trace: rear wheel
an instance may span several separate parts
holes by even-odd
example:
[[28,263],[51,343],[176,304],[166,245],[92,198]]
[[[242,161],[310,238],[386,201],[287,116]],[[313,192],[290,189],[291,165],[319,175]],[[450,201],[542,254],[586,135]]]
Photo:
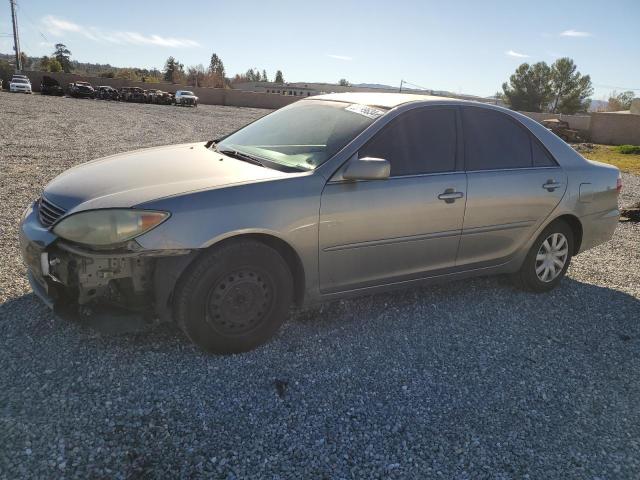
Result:
[[285,261],[278,252],[259,242],[251,240],[241,240],[229,243],[206,253],[189,268],[176,288],[174,314],[177,322],[188,337],[206,351],[221,354],[236,353],[250,350],[264,343],[276,333],[287,315],[292,299],[293,286],[291,273]]
[[513,275],[514,283],[521,288],[537,292],[546,292],[556,287],[565,275],[571,261],[574,243],[573,232],[569,225],[561,219],[547,226],[535,241],[525,259],[519,272]]

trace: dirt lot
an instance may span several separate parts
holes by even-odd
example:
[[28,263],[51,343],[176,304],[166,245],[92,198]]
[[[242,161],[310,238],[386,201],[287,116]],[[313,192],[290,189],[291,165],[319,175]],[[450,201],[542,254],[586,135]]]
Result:
[[[294,313],[274,341],[252,353],[228,357],[210,357],[195,349],[173,325],[146,326],[129,333],[115,333],[57,319],[30,293],[17,246],[17,228],[21,213],[48,181],[68,167],[101,156],[147,146],[210,139],[263,115],[263,110],[202,106],[196,109],[0,94],[0,478],[431,478],[639,478],[640,467],[640,224],[621,223],[612,242],[578,256],[561,288],[543,296],[516,291],[501,278],[485,278],[334,303]],[[640,177],[625,175],[624,203],[640,200]]]

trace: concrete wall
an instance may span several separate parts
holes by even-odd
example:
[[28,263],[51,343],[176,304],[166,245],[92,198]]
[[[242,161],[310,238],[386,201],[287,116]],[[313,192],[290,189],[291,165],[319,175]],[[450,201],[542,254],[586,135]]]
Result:
[[603,113],[593,113],[591,120],[591,129],[590,134],[592,142],[605,144],[618,145],[627,144],[640,145],[640,115],[628,113]]
[[568,122],[571,129],[578,130],[584,135],[589,135],[591,116],[589,115],[567,115],[548,113],[526,112],[519,112],[539,122],[549,119],[559,119]]
[[[39,90],[42,77],[45,74],[56,79],[64,88],[69,83],[76,81],[87,81],[94,85],[107,85],[117,88],[128,86],[146,89],[155,88],[171,92],[182,89],[191,90],[199,97],[199,103],[206,104],[273,109],[277,109],[292,103],[304,97],[251,92],[230,89],[202,88],[165,83],[149,83],[137,82],[121,79],[90,77],[75,74],[34,72],[24,72],[30,78],[34,92]],[[565,115],[545,113],[520,112],[538,121],[552,118],[558,118],[568,122],[570,127],[579,131],[594,142],[614,145],[627,144],[640,145],[640,115],[629,113],[594,113],[590,115]]]
[[150,83],[138,82],[122,79],[116,79],[96,77],[88,77],[71,73],[50,73],[34,71],[25,72],[32,84],[33,91],[39,91],[43,75],[49,76],[57,80],[64,89],[68,83],[79,81],[86,81],[95,86],[106,85],[116,88],[127,87],[139,87],[143,89],[157,89],[172,92],[183,89],[193,91],[199,98],[199,103],[203,104],[222,105],[271,109],[277,109],[292,103],[300,98],[288,96],[262,93],[244,92],[231,89],[211,88],[199,88],[190,86],[165,83]]

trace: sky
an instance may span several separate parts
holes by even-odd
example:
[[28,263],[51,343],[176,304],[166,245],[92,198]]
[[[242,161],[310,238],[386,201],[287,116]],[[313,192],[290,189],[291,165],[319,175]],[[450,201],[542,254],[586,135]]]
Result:
[[[321,2],[253,0],[235,1],[125,1],[17,0],[21,48],[30,56],[50,55],[56,42],[65,43],[77,61],[109,64],[120,67],[162,68],[168,56],[173,56],[186,66],[201,64],[207,66],[213,51],[223,59],[228,77],[254,67],[266,70],[271,79],[279,68],[287,81],[336,82],[343,77],[353,83],[378,83],[396,86],[403,80],[425,88],[485,96],[495,94],[520,63],[551,62],[562,56],[572,57],[581,72],[590,75],[595,88],[594,99],[605,99],[610,92],[634,89],[640,97],[640,0],[524,1],[403,0],[377,1],[326,0]],[[0,52],[12,53],[10,9],[8,0],[0,2]]]

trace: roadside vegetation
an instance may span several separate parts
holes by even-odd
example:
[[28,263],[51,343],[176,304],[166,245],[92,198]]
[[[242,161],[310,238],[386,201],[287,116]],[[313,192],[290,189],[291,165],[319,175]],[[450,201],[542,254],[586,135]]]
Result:
[[640,146],[627,145],[617,146],[612,146],[595,144],[588,150],[584,150],[580,152],[585,158],[613,165],[617,167],[624,172],[640,175]]

